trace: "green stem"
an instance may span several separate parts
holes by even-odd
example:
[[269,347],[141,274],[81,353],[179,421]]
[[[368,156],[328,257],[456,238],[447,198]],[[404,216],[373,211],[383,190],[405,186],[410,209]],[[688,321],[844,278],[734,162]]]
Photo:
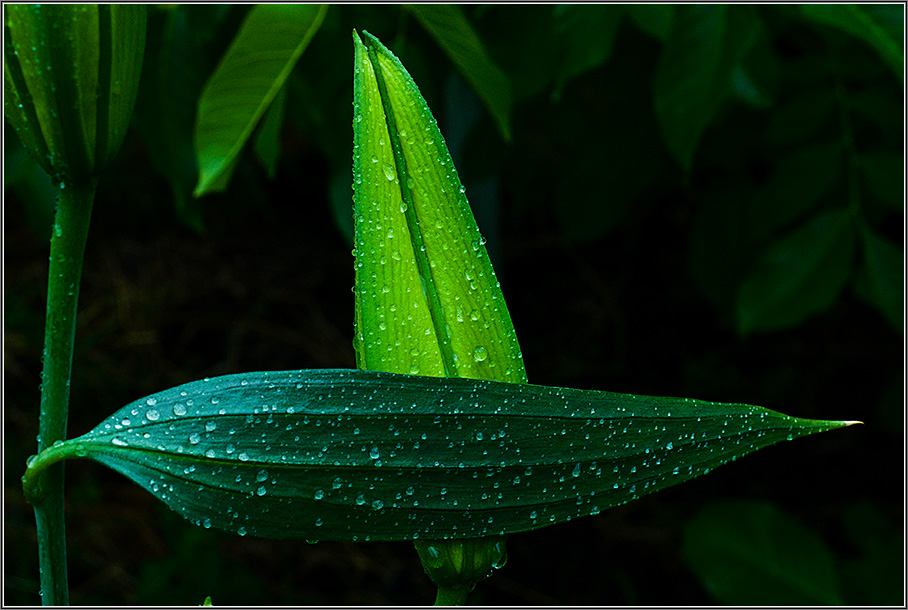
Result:
[[466,605],[468,592],[465,588],[451,588],[439,587],[435,603],[433,604],[436,606],[461,606]]
[[[45,333],[38,442],[39,453],[65,439],[67,426],[69,394],[78,297],[84,251],[87,238],[96,182],[80,186],[61,186],[51,242],[48,282],[48,294]],[[67,575],[64,510],[63,465],[58,464],[43,473],[43,479],[36,487],[39,491],[31,496],[36,516],[42,603],[46,605],[69,605]]]

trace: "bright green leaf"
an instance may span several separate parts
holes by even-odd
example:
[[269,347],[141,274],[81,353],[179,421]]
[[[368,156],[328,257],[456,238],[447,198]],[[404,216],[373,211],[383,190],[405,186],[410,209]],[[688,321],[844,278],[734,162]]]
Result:
[[510,119],[512,102],[512,95],[507,77],[489,56],[482,42],[459,6],[444,4],[417,4],[407,6],[415,17],[443,49],[461,74],[474,90],[494,118],[503,138],[508,142],[511,137]]
[[850,276],[852,268],[855,234],[850,215],[846,209],[837,209],[816,215],[802,226],[769,246],[756,262],[738,291],[737,307],[739,332],[745,333],[786,328],[796,325],[811,315],[825,310],[833,304]]
[[193,193],[197,197],[226,188],[240,152],[322,22],[327,9],[327,5],[271,4],[258,4],[251,9],[233,42],[205,87],[199,100],[195,130],[195,144],[199,170],[199,180]]
[[730,91],[734,72],[757,37],[759,23],[753,6],[697,5],[677,5],[666,43],[655,75],[654,92],[655,108],[667,146],[683,168],[690,169],[694,152],[706,129]]
[[356,348],[359,368],[426,375],[472,377],[518,382],[526,380],[518,343],[501,291],[445,142],[419,90],[399,61],[378,41],[366,33],[368,48],[354,35],[356,50],[354,82],[354,197],[356,261]]
[[879,55],[899,77],[903,79],[904,53],[903,43],[904,31],[904,4],[805,4],[800,7],[803,15],[814,21],[831,25],[859,38],[876,50]]
[[772,504],[761,502],[735,501],[720,501],[707,506],[684,528],[683,551],[686,561],[718,603],[726,605],[810,606],[842,604],[831,551],[817,534]]
[[87,434],[50,448],[30,462],[23,487],[32,498],[42,470],[60,459],[85,456],[125,475],[198,525],[264,537],[347,541],[473,538],[531,530],[599,512],[701,475],[764,446],[849,424],[793,418],[759,407],[465,379],[413,376],[354,370],[307,370],[238,374],[192,382],[154,394],[125,406]]

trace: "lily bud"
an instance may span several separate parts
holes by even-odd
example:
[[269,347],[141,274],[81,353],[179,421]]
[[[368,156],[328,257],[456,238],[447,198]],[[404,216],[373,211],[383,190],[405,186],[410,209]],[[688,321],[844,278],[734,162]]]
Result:
[[503,567],[507,559],[506,536],[491,536],[482,538],[435,541],[426,541],[418,540],[414,542],[424,569],[433,582],[441,589],[456,589],[470,592],[478,582],[489,576],[494,569]]
[[4,50],[5,115],[24,145],[57,183],[88,184],[108,165],[123,141],[136,99],[145,45],[146,7],[140,4],[10,4],[5,7],[6,40]]

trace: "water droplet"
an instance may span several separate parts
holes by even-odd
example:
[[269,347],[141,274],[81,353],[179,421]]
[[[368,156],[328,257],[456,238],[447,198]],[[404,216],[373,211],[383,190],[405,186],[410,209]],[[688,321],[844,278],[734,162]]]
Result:
[[194,445],[199,443],[201,439],[200,435],[197,433],[192,433],[189,437],[189,442]]
[[484,362],[487,358],[488,354],[486,348],[482,346],[477,346],[473,353],[473,357],[476,362]]
[[256,494],[259,496],[264,496],[267,492],[266,488],[263,486],[259,486],[257,490],[256,489]]
[[247,529],[244,527],[242,526],[238,528],[237,533],[240,536],[245,536],[247,533]]
[[383,168],[384,174],[389,181],[393,181],[395,178],[395,171],[393,167],[389,164],[385,164]]
[[229,443],[226,447],[226,452],[228,455],[234,453],[235,451],[235,446],[231,443]]
[[372,508],[375,510],[380,510],[383,506],[383,501],[379,499],[375,499],[372,503]]
[[264,469],[260,469],[262,470],[259,470],[256,476],[256,480],[259,482],[263,482],[267,480],[268,476],[268,472]]
[[157,403],[156,399],[152,397],[150,397],[146,399],[146,404],[149,406],[155,406]]
[[318,489],[314,494],[314,498],[315,500],[319,500],[323,499],[325,494],[324,490],[320,489]]
[[376,460],[380,457],[380,452],[378,448],[376,447],[372,447],[370,451],[370,457],[371,459]]
[[572,474],[572,476],[576,478],[580,476],[581,472],[581,467],[580,463],[577,463],[571,474]]
[[118,437],[114,437],[111,441],[113,445],[122,446],[127,446],[128,444],[127,442],[123,440]]
[[208,420],[210,421],[206,422],[205,427],[206,432],[210,432],[214,431],[217,427],[217,425],[214,421]]
[[249,459],[248,453],[242,452],[238,455],[239,460],[242,461],[248,461]]
[[361,506],[365,504],[366,502],[365,496],[363,494],[359,494],[356,498],[355,500],[356,504]]
[[174,415],[178,416],[182,416],[186,414],[186,410],[185,406],[181,403],[176,403],[173,407],[173,411]]
[[158,411],[154,409],[150,409],[146,412],[145,416],[147,420],[152,421],[156,421],[159,419],[160,415]]

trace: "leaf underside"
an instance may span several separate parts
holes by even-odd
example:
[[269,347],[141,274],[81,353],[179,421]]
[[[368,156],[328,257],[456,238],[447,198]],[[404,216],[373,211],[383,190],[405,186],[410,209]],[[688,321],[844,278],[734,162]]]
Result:
[[466,538],[526,531],[592,514],[695,477],[757,449],[785,440],[844,426],[847,422],[802,420],[754,406],[452,378],[423,377],[369,371],[328,369],[238,374],[184,384],[127,405],[90,432],[54,449],[63,457],[88,457],[124,474],[196,524],[264,537],[354,541]]

